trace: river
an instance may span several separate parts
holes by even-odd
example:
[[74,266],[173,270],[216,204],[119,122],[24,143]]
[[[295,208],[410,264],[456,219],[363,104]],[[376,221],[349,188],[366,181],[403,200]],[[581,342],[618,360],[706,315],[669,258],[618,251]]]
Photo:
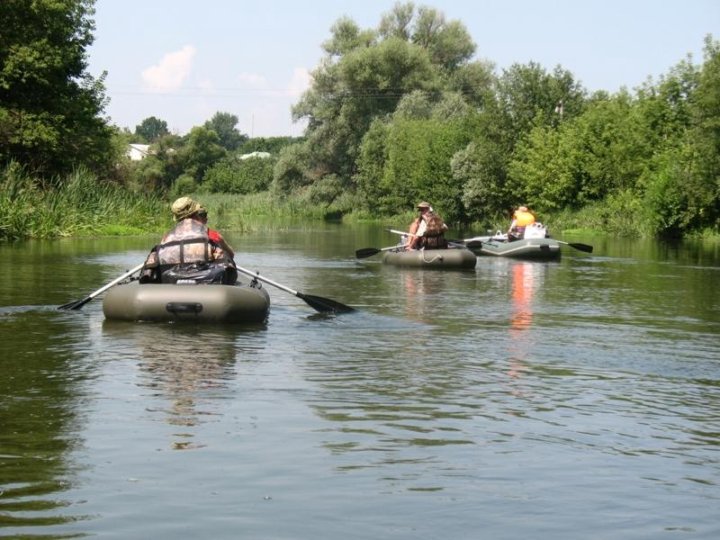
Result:
[[101,295],[77,311],[58,310],[56,306],[84,297],[141,262],[155,238],[68,239],[0,245],[0,537],[144,539],[148,538],[349,539],[712,539],[720,537],[720,250],[717,245],[566,237],[595,246],[592,255],[564,246],[560,262],[531,262],[482,257],[470,271],[403,270],[382,265],[380,255],[357,261],[355,249],[393,245],[396,238],[379,227],[322,224],[284,227],[243,235],[225,234],[238,253],[238,263],[292,289],[337,300],[357,308],[352,314],[320,315],[298,297],[268,285],[273,305],[266,323],[248,327],[105,322]]

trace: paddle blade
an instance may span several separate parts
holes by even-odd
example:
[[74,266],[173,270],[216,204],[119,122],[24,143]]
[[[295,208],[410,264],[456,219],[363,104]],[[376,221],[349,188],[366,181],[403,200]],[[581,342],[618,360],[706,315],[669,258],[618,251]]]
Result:
[[583,251],[588,253],[592,253],[593,249],[593,246],[580,243],[568,243],[570,246],[581,251]]
[[330,299],[312,295],[303,294],[298,292],[297,296],[306,302],[306,303],[317,311],[323,313],[345,313],[355,311],[354,308]]
[[87,297],[83,299],[71,302],[61,305],[56,309],[63,310],[75,310],[79,309],[91,300],[92,300],[92,297]]
[[355,252],[356,258],[360,259],[369,257],[381,252],[381,250],[376,248],[362,248],[364,249],[360,249]]

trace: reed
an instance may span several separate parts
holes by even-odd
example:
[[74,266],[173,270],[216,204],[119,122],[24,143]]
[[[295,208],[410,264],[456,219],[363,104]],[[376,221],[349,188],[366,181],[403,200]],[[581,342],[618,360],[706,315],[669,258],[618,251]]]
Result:
[[11,240],[26,238],[51,238],[67,236],[90,236],[132,234],[162,230],[168,222],[167,204],[158,197],[141,193],[135,193],[112,183],[100,181],[88,171],[78,170],[67,177],[49,185],[27,173],[24,169],[16,164],[10,164],[2,171],[0,181],[0,239]]

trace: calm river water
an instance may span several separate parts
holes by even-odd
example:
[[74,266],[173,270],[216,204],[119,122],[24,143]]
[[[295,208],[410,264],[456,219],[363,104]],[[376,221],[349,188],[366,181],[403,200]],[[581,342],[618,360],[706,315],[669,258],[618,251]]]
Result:
[[238,263],[293,289],[351,304],[358,312],[334,317],[322,316],[293,295],[267,285],[273,304],[266,325],[243,327],[105,323],[99,297],[77,311],[58,311],[57,305],[82,298],[141,262],[155,238],[67,240],[0,245],[0,537],[200,538],[205,539],[595,539],[720,538],[720,248],[716,246],[571,238],[595,246],[591,255],[565,247],[561,261],[549,263],[481,258],[471,271],[402,270],[382,265],[379,256],[356,261],[355,249],[390,246],[397,238],[377,227],[318,225],[243,235],[226,235],[239,253]]

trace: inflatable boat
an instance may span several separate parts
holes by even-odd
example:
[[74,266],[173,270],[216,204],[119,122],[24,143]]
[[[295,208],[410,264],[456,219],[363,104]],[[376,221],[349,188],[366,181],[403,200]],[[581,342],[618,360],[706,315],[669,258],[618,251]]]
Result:
[[106,319],[118,321],[178,321],[232,323],[257,323],[265,321],[269,312],[270,304],[269,293],[257,282],[246,285],[194,284],[141,284],[134,281],[110,289],[105,295],[103,301],[103,311]]
[[407,251],[400,246],[397,250],[386,251],[382,259],[385,264],[403,267],[410,267],[443,269],[470,269],[475,267],[476,263],[476,257],[474,253],[468,249],[463,247],[442,249],[424,249]]

